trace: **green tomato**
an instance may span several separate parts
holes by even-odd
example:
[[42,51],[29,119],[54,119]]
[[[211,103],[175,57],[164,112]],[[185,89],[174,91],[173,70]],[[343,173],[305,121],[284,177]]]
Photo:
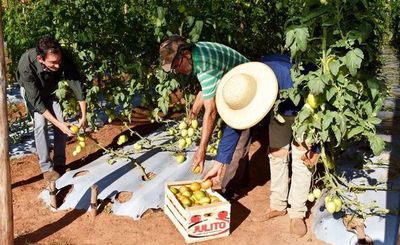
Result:
[[140,151],[142,149],[142,145],[138,143],[135,143],[133,146],[135,150]]
[[81,148],[84,148],[85,146],[85,142],[83,141],[81,141],[78,143]]
[[194,129],[193,128],[189,128],[187,131],[188,136],[191,137],[194,135]]
[[185,143],[186,141],[185,146],[188,147],[192,144],[192,139],[190,138],[185,138]]
[[193,129],[197,129],[198,127],[198,121],[195,119],[194,118],[191,122],[191,126]]
[[182,130],[187,128],[187,123],[184,121],[182,121],[179,125],[179,129],[181,129]]
[[307,200],[310,202],[314,202],[315,201],[315,197],[313,193],[309,193],[307,197]]
[[318,101],[317,96],[316,98],[313,94],[309,93],[307,97],[306,101],[310,106],[312,109],[316,109],[317,108],[319,104],[318,105]]
[[223,131],[221,130],[219,130],[217,134],[217,138],[220,139],[221,139],[223,135]]
[[81,135],[78,135],[77,138],[78,141],[83,142],[85,141],[85,137]]
[[176,161],[179,165],[180,164],[184,162],[185,160],[185,156],[181,154],[177,156]]
[[183,129],[181,132],[181,136],[184,137],[188,135],[188,130],[187,129]]
[[318,199],[322,196],[322,193],[320,189],[318,188],[317,188],[313,190],[313,194],[317,200]]
[[80,153],[82,149],[83,148],[79,145],[77,145],[75,149],[76,153]]
[[335,212],[336,208],[335,202],[333,201],[327,201],[329,202],[325,203],[325,206],[328,212],[332,214]]
[[121,145],[128,141],[128,137],[126,135],[123,135],[119,136],[117,143],[119,145]]
[[182,138],[180,140],[179,138],[178,145],[180,148],[184,148],[186,144],[186,140]]
[[333,196],[333,201],[335,204],[335,208],[336,206],[335,212],[337,212],[341,211],[342,207],[342,202],[340,198],[336,196],[334,198]]

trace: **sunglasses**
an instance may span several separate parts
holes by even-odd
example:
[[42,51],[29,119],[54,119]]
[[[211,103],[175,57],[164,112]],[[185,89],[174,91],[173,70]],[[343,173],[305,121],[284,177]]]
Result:
[[176,55],[172,61],[171,66],[171,72],[174,74],[176,74],[176,69],[180,67],[182,64],[182,63],[184,56],[184,51],[190,49],[195,46],[194,44],[190,43],[186,44],[183,44],[178,47],[177,53]]

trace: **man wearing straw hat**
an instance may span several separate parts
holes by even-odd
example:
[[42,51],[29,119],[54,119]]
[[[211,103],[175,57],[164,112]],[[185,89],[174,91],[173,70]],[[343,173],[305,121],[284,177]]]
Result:
[[[217,114],[215,99],[215,95],[217,86],[224,74],[236,66],[243,63],[249,62],[249,60],[238,52],[222,44],[211,42],[207,42],[187,43],[183,37],[178,35],[172,35],[160,45],[160,55],[163,71],[186,75],[193,74],[198,78],[202,89],[197,95],[193,106],[191,110],[191,117],[195,118],[204,105],[205,108],[202,125],[202,135],[200,143],[193,160],[193,168],[200,165],[202,172],[208,143],[215,125],[215,121]],[[239,137],[233,150],[234,154],[231,155],[223,154],[226,150],[219,148],[219,152],[216,157],[216,161],[227,164],[231,163],[231,166],[239,166],[239,162],[244,163],[248,162],[248,153],[250,145],[250,129],[242,130],[238,133]],[[231,190],[239,189],[242,183],[232,176],[224,179],[221,184],[222,192],[231,194]],[[230,172],[235,175],[236,170]]]
[[[287,89],[293,86],[290,71],[292,65],[289,56],[283,55],[269,55],[262,58],[262,62],[251,62],[239,65],[224,75],[217,89],[216,98],[217,109],[220,116],[230,127],[226,128],[220,143],[220,149],[224,150],[223,154],[228,157],[233,155],[235,146],[240,136],[240,130],[249,128],[260,122],[271,109],[278,94],[278,89]],[[295,237],[302,237],[308,232],[304,219],[307,209],[305,205],[311,182],[312,172],[306,165],[314,165],[318,158],[318,154],[312,150],[299,139],[293,139],[291,127],[294,121],[296,113],[300,110],[302,105],[296,106],[289,100],[280,104],[279,110],[286,122],[280,123],[273,118],[270,119],[269,128],[269,154],[271,177],[270,209],[262,215],[253,217],[253,221],[265,221],[275,217],[282,216],[288,212],[290,219],[290,233]],[[211,170],[206,174],[204,178],[220,179],[224,163],[215,161]],[[290,152],[292,161],[292,176],[289,190],[289,167]],[[241,169],[245,167],[226,165],[226,172],[231,172],[230,169]]]

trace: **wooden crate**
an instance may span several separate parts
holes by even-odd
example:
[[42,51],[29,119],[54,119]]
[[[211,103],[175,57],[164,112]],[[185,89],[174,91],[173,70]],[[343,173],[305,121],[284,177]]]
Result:
[[191,243],[214,239],[227,236],[230,234],[230,214],[231,206],[229,202],[220,195],[220,194],[209,189],[207,192],[219,198],[221,202],[200,206],[189,207],[185,209],[180,203],[175,196],[168,188],[172,186],[178,188],[183,185],[191,184],[194,181],[181,181],[175,182],[167,183],[165,187],[165,199],[164,212],[170,219],[184,238],[186,243]]

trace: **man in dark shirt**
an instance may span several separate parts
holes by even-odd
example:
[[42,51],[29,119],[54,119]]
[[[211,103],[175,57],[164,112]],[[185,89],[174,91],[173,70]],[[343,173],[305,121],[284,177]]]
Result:
[[[86,127],[87,122],[86,117],[86,104],[81,81],[76,67],[72,60],[64,54],[58,41],[51,37],[43,37],[38,42],[36,47],[28,50],[21,56],[16,73],[16,78],[21,87],[21,93],[26,101],[30,113],[34,120],[34,131],[35,143],[41,170],[46,180],[56,180],[59,176],[58,171],[62,171],[65,166],[65,149],[67,136],[72,136],[73,134],[64,120],[61,106],[54,94],[60,80],[66,80],[79,102],[81,113],[81,117],[79,121],[78,127]],[[52,123],[54,131],[54,154],[53,161],[50,160],[49,153],[49,147],[47,131],[47,121]]]

